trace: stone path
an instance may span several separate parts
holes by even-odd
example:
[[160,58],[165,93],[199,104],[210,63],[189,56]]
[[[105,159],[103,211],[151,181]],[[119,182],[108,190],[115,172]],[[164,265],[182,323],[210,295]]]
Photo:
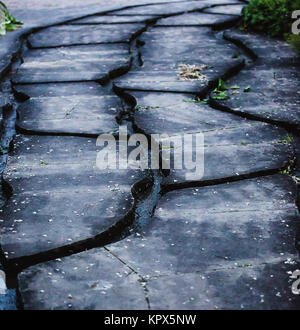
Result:
[[[299,151],[299,63],[288,46],[283,42],[239,31],[234,28],[243,4],[237,0],[207,0],[138,6],[101,15],[95,15],[38,31],[28,36],[22,55],[22,63],[12,78],[13,89],[17,110],[16,127],[17,131],[4,172],[4,193],[7,198],[0,212],[0,241],[3,252],[4,268],[9,276],[17,275],[21,305],[27,309],[300,309],[299,297],[291,292],[291,275],[299,266],[297,233],[299,224],[299,214],[296,206]],[[151,170],[99,170],[96,166],[97,145],[95,140],[99,134],[119,134],[119,124],[128,126],[128,133],[167,134],[175,140],[186,134],[204,133],[204,175],[202,179],[186,179],[187,170],[172,168],[169,173]],[[181,67],[195,65],[202,68],[200,79],[180,79]],[[217,100],[214,91],[220,79],[226,80],[228,100]],[[7,128],[14,118],[7,114]]]

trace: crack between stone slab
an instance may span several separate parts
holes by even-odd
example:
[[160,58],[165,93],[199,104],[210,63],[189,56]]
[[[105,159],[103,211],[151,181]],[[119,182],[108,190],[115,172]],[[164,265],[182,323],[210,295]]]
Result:
[[[87,239],[63,246],[39,253],[18,258],[6,260],[4,264],[5,272],[12,278],[16,278],[17,274],[23,269],[39,263],[48,261],[81,252],[92,248],[106,245],[119,240],[131,234],[130,227],[134,222],[135,218],[135,212],[138,206],[137,206],[140,201],[138,197],[144,190],[151,189],[153,182],[146,178],[133,185],[132,189],[132,193],[134,200],[134,205],[130,211],[126,214],[124,218],[118,221],[106,231]],[[40,132],[39,135],[71,135],[68,133],[60,133],[62,134],[54,133]],[[76,136],[97,137],[98,135],[75,134]],[[149,25],[145,25],[141,32],[147,29]],[[155,211],[153,209],[149,211],[151,214]],[[25,94],[19,96],[26,98]],[[27,129],[26,133],[31,135]],[[150,214],[146,210],[146,214]]]
[[147,279],[141,274],[131,266],[128,264],[121,258],[116,254],[106,247],[104,247],[104,251],[105,250],[112,256],[122,263],[127,267],[140,278],[139,282],[142,287],[144,295],[145,300],[148,307],[148,310],[151,310],[151,306],[148,294],[149,292],[148,288],[147,287]]
[[[214,272],[230,270],[248,270],[254,269],[261,266],[274,265],[275,265],[281,262],[286,262],[288,258],[286,257],[284,258],[273,258],[271,262],[265,261],[266,262],[256,263],[252,264],[248,266],[248,262],[252,261],[250,260],[246,260],[246,262],[247,266],[245,266],[241,263],[236,262],[237,265],[221,267],[211,266],[208,267],[204,270],[197,270],[189,272],[178,272],[178,271],[174,273],[154,275],[147,277],[148,280],[154,280],[158,278],[169,277],[173,275],[178,276],[182,276],[195,274],[199,274],[199,275]],[[290,255],[287,257],[294,257],[294,255]],[[295,263],[299,264],[297,261]]]
[[[276,174],[281,171],[288,170],[288,172],[295,162],[295,150],[293,150],[293,155],[287,160],[285,165],[280,168],[260,171],[252,173],[213,180],[207,180],[200,182],[188,182],[180,184],[167,185],[163,185],[161,193],[163,194],[173,190],[179,189],[183,189],[189,187],[198,187],[222,184],[231,182],[244,180],[252,178],[258,178],[274,174]],[[279,121],[265,120],[261,118],[255,116],[247,115],[243,113],[237,113],[233,111],[229,113],[231,113],[237,116],[245,118],[251,120],[259,122],[263,122],[278,126],[285,128],[289,132],[295,129],[295,127],[288,125],[284,125]],[[120,95],[126,95],[127,99],[131,105],[131,112],[134,113],[134,108],[137,104],[136,99],[126,91],[131,90],[140,90],[138,89],[122,88],[115,86],[115,92]],[[252,60],[256,60],[256,54],[250,50],[244,47],[244,49],[249,56]],[[137,132],[138,131],[144,134],[147,133],[140,129],[134,122],[132,118],[133,126]],[[214,106],[213,100],[211,98],[209,105],[213,108],[219,110],[223,110],[218,107]],[[208,95],[209,91],[208,89],[202,96],[202,98]],[[151,89],[146,91],[151,92]],[[197,93],[190,93],[195,95]]]
[[[103,240],[104,239],[103,244],[100,245],[103,246],[107,244],[111,244],[113,242],[106,243],[102,234],[106,234],[108,233],[102,233],[92,238],[74,243],[75,244],[66,245],[59,248],[54,249],[47,251],[44,253],[28,256],[12,259],[8,260],[8,264],[6,263],[7,269],[16,273],[27,267],[31,266],[35,264],[55,259],[59,257],[70,255],[89,249],[99,246],[99,245],[95,244],[95,240],[99,239],[102,235]],[[36,258],[34,263],[29,262],[29,258]],[[53,252],[58,253],[58,256],[54,256]],[[63,255],[62,254],[64,250],[67,254]],[[114,230],[115,226],[112,227],[112,233]],[[213,5],[216,6],[222,6],[220,5]],[[212,7],[211,5],[207,8]],[[47,258],[45,257],[48,253]],[[94,16],[93,14],[89,16]],[[194,92],[190,94],[195,94]],[[50,257],[51,252],[51,259]],[[131,6],[134,7],[136,6]],[[150,302],[149,305],[150,307]]]

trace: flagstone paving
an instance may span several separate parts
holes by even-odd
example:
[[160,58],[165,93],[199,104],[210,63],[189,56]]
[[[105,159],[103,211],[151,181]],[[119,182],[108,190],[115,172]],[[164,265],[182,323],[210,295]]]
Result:
[[[10,145],[9,156],[3,175],[6,201],[0,212],[0,242],[6,261],[3,266],[8,276],[18,273],[18,288],[23,308],[31,309],[300,309],[299,297],[292,292],[292,273],[299,268],[299,212],[297,206],[297,185],[299,126],[299,61],[285,43],[237,30],[235,26],[243,5],[237,0],[206,0],[143,5],[115,11],[102,15],[97,14],[42,29],[29,35],[21,56],[22,61],[12,79],[17,114],[16,125],[17,134]],[[159,151],[161,166],[159,170],[133,168],[113,169],[114,157],[125,162],[131,149],[122,153],[122,139],[108,151],[110,169],[97,168],[96,158],[103,145],[96,141],[99,134],[113,134],[118,140],[121,125],[127,128],[128,137],[135,133],[144,133]],[[194,175],[190,168],[178,169],[172,161],[182,155],[182,145],[198,162],[200,175]],[[227,82],[222,87],[229,98],[219,100],[215,91],[221,79]],[[201,147],[195,150],[188,141],[200,133]],[[170,171],[164,167],[170,161]]]

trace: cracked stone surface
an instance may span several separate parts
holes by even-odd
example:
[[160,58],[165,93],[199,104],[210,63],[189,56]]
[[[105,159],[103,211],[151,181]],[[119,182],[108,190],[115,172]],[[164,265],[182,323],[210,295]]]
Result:
[[124,217],[133,208],[133,198],[131,192],[131,185],[142,179],[143,175],[140,170],[121,170],[117,171],[112,169],[101,170],[96,167],[96,156],[101,147],[96,147],[95,139],[82,138],[78,137],[18,136],[15,141],[15,150],[8,163],[4,175],[5,180],[10,184],[14,192],[14,196],[1,210],[1,245],[8,257],[18,257],[51,249],[94,236],[106,230]]
[[[123,264],[118,270],[119,276],[124,276],[123,269],[125,264],[143,279],[150,305],[154,309],[274,309],[299,309],[299,299],[289,291],[291,280],[287,272],[294,271],[299,265],[294,245],[294,231],[298,221],[297,211],[294,203],[295,187],[288,177],[280,175],[203,188],[179,190],[166,194],[159,203],[154,218],[135,235],[120,242],[107,247],[117,261],[121,260]],[[107,308],[111,307],[109,297],[118,309],[120,305],[114,302],[115,295],[109,291],[115,284],[115,267],[100,269],[95,265],[89,267],[88,275],[79,273],[93,253],[87,253],[33,267],[24,272],[20,276],[25,303],[28,308],[41,307],[40,300],[44,309],[62,308],[61,299],[73,306],[72,300],[67,299],[69,293],[73,297],[75,308],[89,307],[93,300],[91,299],[83,305],[78,304],[89,294],[88,283],[99,281],[99,286],[104,287],[105,297],[97,300],[99,304],[108,300]],[[65,284],[55,300],[46,298],[72,275],[72,280]],[[124,302],[121,308],[130,308],[133,292],[129,293],[128,302]],[[96,249],[95,254],[100,257],[105,253]],[[134,297],[137,306],[142,294]],[[103,283],[94,275],[100,272]],[[119,297],[123,302],[122,289]],[[110,276],[107,284],[107,271]],[[135,296],[140,291],[135,289]],[[135,278],[135,286],[139,281]],[[78,294],[79,303],[75,298]]]
[[159,20],[159,22],[155,25],[160,26],[190,26],[188,25],[195,26],[213,26],[226,23],[229,20],[236,19],[231,16],[233,15],[219,15],[199,13],[190,13],[188,14],[180,15],[179,17],[175,16],[174,16]]
[[[144,32],[140,40],[146,44],[141,49],[143,65],[139,70],[132,70],[126,75],[115,82],[119,88],[128,89],[173,92],[181,92],[200,93],[206,90],[212,83],[243,66],[243,59],[232,57],[235,52],[235,47],[229,47],[228,43],[215,37],[210,28],[182,27],[157,27]],[[195,79],[185,79],[180,76],[180,64],[202,66],[200,72],[201,76]],[[211,54],[203,56],[208,46],[212,50]],[[217,51],[221,46],[223,50],[221,58]],[[206,45],[206,47],[195,48],[196,44]]]
[[204,10],[204,12],[209,13],[220,14],[229,15],[227,14],[234,15],[240,15],[243,7],[243,5],[239,4],[236,4],[232,5],[220,6],[209,8]]
[[[86,309],[93,310],[98,309],[105,310],[114,309],[118,310],[123,309],[147,309],[147,304],[145,300],[144,291],[140,277],[120,261],[114,257],[108,252],[102,249],[96,249],[93,251],[84,252],[67,258],[57,260],[38,266],[34,269],[29,269],[20,275],[20,279],[25,305],[25,309],[74,309],[79,310]],[[58,293],[53,296],[53,290]]]
[[[138,101],[134,115],[134,122],[138,129],[149,134],[160,134],[161,138],[156,141],[166,146],[168,141],[173,147],[163,151],[162,159],[180,157],[182,150],[179,146],[183,143],[183,148],[189,148],[195,159],[197,150],[191,148],[189,143],[182,142],[183,134],[194,134],[201,131],[204,135],[204,175],[201,180],[217,179],[284,167],[286,160],[293,157],[292,145],[281,143],[287,136],[286,130],[263,123],[252,123],[242,118],[212,109],[207,104],[196,103],[188,96],[184,94],[156,93],[135,92],[131,94]],[[191,171],[187,169],[181,170],[174,169],[174,163],[171,163],[171,173],[165,180],[168,184],[186,182],[185,175]]]
[[[213,309],[215,305],[221,309],[231,308],[262,309],[299,308],[299,299],[289,291],[287,271],[293,271],[299,267],[298,257],[294,245],[294,234],[299,218],[294,202],[295,188],[291,179],[281,175],[278,175],[209,187],[195,188],[174,191],[167,194],[160,200],[154,217],[151,222],[142,228],[139,235],[108,247],[112,253],[149,280],[147,287],[149,291],[149,300],[152,308],[192,309],[197,308]],[[161,290],[164,284],[165,290]]]
[[[212,4],[205,1],[182,1],[184,2],[172,3],[168,3],[167,5],[161,4],[155,4],[149,5],[133,8],[126,9],[114,12],[115,15],[135,15],[133,16],[140,15],[153,15],[157,16],[174,14],[194,10],[203,9]],[[220,2],[225,3],[221,0],[217,0],[213,2],[216,3]]]
[[245,46],[250,48],[258,58],[256,62],[241,72],[236,76],[229,80],[229,85],[237,85],[241,87],[241,90],[251,85],[251,92],[244,94],[241,92],[230,96],[229,100],[218,102],[233,111],[253,115],[260,118],[281,122],[291,125],[299,129],[300,114],[299,111],[299,104],[300,100],[299,95],[299,62],[287,44],[281,41],[269,39],[265,39],[260,36],[233,31],[226,33],[226,37],[235,40],[240,40]]
[[89,27],[78,25],[66,25],[54,26],[34,34],[27,39],[32,48],[42,47],[41,48],[83,44],[108,43],[129,42],[134,35],[145,27],[143,24],[128,23],[120,25],[116,24],[104,25],[105,26],[97,25],[89,25]]
[[128,53],[128,47],[124,44],[108,44],[106,45],[83,46],[71,47],[62,47],[54,49],[41,49],[28,51],[24,55],[25,61],[20,67],[16,76],[13,81],[20,84],[31,83],[59,82],[72,81],[92,81],[96,80],[100,81],[104,81],[108,80],[110,75],[122,70],[129,70],[130,66],[130,57]]
[[141,16],[137,15],[137,16],[130,15],[126,16],[127,15],[121,16],[115,15],[113,14],[111,15],[107,14],[109,15],[99,16],[94,16],[74,21],[70,24],[74,25],[81,24],[99,24],[126,23],[137,23],[146,22],[155,18],[157,17],[153,15],[145,15]]
[[[0,210],[0,243],[10,269],[17,272],[20,297],[25,309],[300,309],[300,300],[291,290],[291,273],[300,267],[298,249],[299,212],[296,205],[297,187],[294,176],[299,167],[298,107],[299,62],[286,44],[280,41],[232,29],[244,4],[233,0],[208,0],[149,4],[112,11],[105,15],[79,16],[62,24],[41,29],[27,37],[29,48],[21,52],[22,63],[11,74],[13,92],[8,99],[15,97],[17,135],[11,143],[7,129],[12,129],[13,109],[3,115],[3,165],[10,151],[3,177],[3,205]],[[152,138],[162,146],[160,154],[163,166],[171,157],[182,155],[176,144],[184,135],[190,138],[200,132],[204,134],[203,176],[194,180],[186,175],[189,171],[176,169],[172,164],[170,171],[97,169],[96,164],[97,153],[101,147],[95,144],[98,134],[118,134],[120,123],[127,126],[129,136],[134,133],[159,134],[163,139]],[[228,100],[215,100],[212,93],[220,78],[226,80]],[[196,77],[186,72],[194,68],[197,72]],[[171,141],[176,147],[163,147]],[[9,92],[0,89],[6,99]],[[184,148],[192,148],[184,141]],[[196,156],[193,148],[189,155]]]
[[30,95],[30,99],[22,103],[17,109],[19,116],[17,123],[19,127],[27,131],[75,134],[92,134],[117,133],[119,127],[115,118],[118,115],[120,107],[120,101],[118,97],[109,93],[102,87],[98,84],[93,82],[77,83],[45,84],[42,85],[36,84],[28,86],[24,85],[19,85],[15,86],[16,90],[26,95]]

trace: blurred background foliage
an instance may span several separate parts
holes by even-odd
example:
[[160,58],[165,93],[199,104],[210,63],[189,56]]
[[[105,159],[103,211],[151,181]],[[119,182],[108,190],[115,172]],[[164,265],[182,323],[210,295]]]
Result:
[[293,21],[292,16],[292,12],[296,10],[300,10],[300,0],[251,0],[247,6],[243,8],[243,19],[242,28],[262,33],[265,33],[273,37],[286,39],[300,55],[300,35],[292,35],[291,30]]

